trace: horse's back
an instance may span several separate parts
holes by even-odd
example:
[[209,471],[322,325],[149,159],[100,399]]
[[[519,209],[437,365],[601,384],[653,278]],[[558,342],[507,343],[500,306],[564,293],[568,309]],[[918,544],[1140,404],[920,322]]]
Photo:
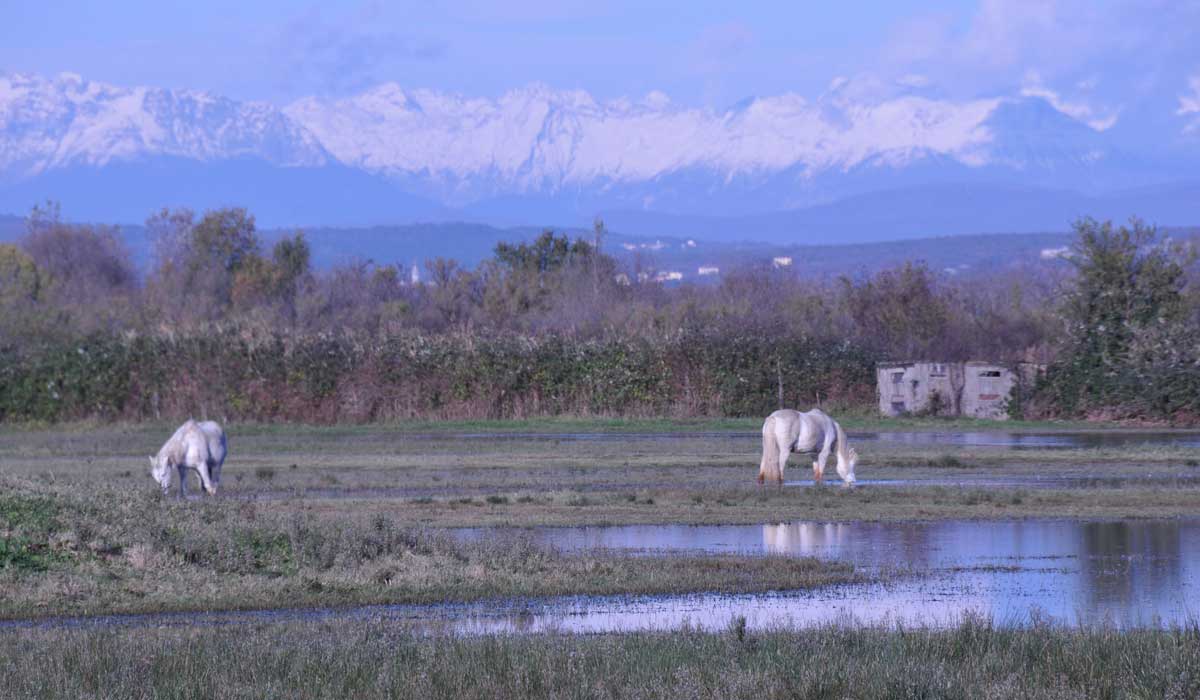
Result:
[[808,411],[803,414],[809,421],[816,425],[819,425],[823,431],[832,432],[836,432],[837,428],[837,423],[833,418],[817,407]]
[[209,458],[208,440],[205,433],[195,421],[190,420],[180,428],[179,437],[180,445],[188,458],[188,465],[192,466],[199,462],[207,462]]
[[764,421],[764,430],[769,425],[793,426],[799,422],[802,414],[798,411],[791,409],[780,409],[770,414]]

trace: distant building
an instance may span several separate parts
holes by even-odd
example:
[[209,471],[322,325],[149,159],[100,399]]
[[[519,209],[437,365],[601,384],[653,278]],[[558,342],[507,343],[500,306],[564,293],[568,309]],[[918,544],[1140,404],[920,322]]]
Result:
[[661,240],[657,240],[652,243],[625,243],[621,244],[623,248],[629,251],[635,251],[641,249],[655,251],[663,250],[667,246]]
[[698,276],[702,276],[719,275],[719,267],[715,266],[700,266],[697,271]]
[[877,386],[880,412],[884,415],[926,414],[996,419],[1008,419],[1008,403],[1015,387],[1022,381],[1031,382],[1042,367],[1022,362],[1015,370],[1005,365],[979,361],[942,363],[928,362],[880,363],[877,367]]
[[679,281],[683,279],[683,273],[676,271],[661,271],[655,276],[655,280],[659,282],[674,281]]
[[788,256],[778,256],[774,257],[772,262],[774,267],[777,268],[787,267],[792,265],[793,261],[792,257]]

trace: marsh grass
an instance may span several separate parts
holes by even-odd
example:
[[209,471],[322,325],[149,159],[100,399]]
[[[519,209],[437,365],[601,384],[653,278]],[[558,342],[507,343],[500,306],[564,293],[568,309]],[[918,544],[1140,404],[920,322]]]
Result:
[[[569,594],[728,592],[798,589],[861,580],[850,566],[797,558],[714,556],[627,557],[607,552],[562,554],[516,532],[465,540],[437,530],[402,525],[385,512],[325,515],[303,511],[269,512],[252,502],[212,499],[181,502],[145,492],[101,488],[90,492],[72,484],[50,485],[0,478],[0,606],[0,617],[36,617],[50,615],[344,605],[378,603],[423,603]],[[488,510],[508,508],[507,500],[472,502],[454,507]]]
[[86,697],[491,698],[861,698],[867,700],[902,698],[1160,698],[1182,700],[1200,696],[1200,630],[1195,625],[1167,630],[1064,629],[1043,622],[1016,629],[998,628],[988,621],[969,617],[947,630],[913,628],[900,630],[835,626],[805,631],[756,632],[734,618],[724,633],[703,633],[686,629],[668,633],[455,637],[428,634],[385,623],[295,623],[241,627],[80,630],[21,630],[0,635],[0,674],[13,697],[64,698]]
[[927,462],[927,466],[937,468],[956,469],[960,469],[966,466],[962,460],[953,455],[948,454],[944,454],[932,459]]

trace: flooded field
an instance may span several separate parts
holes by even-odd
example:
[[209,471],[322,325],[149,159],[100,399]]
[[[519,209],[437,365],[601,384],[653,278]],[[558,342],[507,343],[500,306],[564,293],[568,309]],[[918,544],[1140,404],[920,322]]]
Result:
[[[862,430],[851,437],[861,455],[858,488],[813,487],[807,456],[794,457],[783,489],[755,483],[760,438],[736,425],[725,431],[639,430],[635,431],[465,430],[466,436],[385,426],[230,426],[230,453],[218,495],[181,502],[162,498],[143,465],[162,440],[162,426],[101,426],[0,432],[0,522],[16,545],[19,568],[0,569],[3,617],[36,617],[57,625],[234,624],[249,621],[382,618],[453,631],[669,629],[685,623],[715,630],[740,617],[754,628],[837,622],[951,624],[967,612],[1018,623],[1040,616],[1072,624],[1103,622],[1131,626],[1186,622],[1197,612],[1200,512],[1200,450],[1196,433],[1165,431]],[[204,615],[163,612],[207,609]]]
[[878,432],[850,432],[850,438],[870,442],[896,443],[913,445],[980,447],[997,447],[1013,449],[1076,448],[1111,448],[1147,446],[1160,447],[1166,446],[1200,448],[1200,433],[1188,431],[1082,431],[1060,432],[978,431],[882,431]]
[[[478,633],[545,632],[593,633],[676,629],[684,626],[713,631],[727,628],[732,620],[743,618],[750,629],[799,629],[834,623],[951,627],[968,615],[978,615],[1002,625],[1023,625],[1039,619],[1075,626],[1159,627],[1193,623],[1200,610],[1200,519],[1134,521],[1044,521],[873,523],[794,523],[753,526],[633,526],[536,529],[525,534],[538,542],[568,552],[620,551],[631,554],[733,554],[750,557],[809,556],[845,562],[878,576],[877,582],[833,586],[809,591],[659,596],[570,596],[437,605],[365,606],[342,609],[276,610],[66,618],[36,622],[0,622],[0,629],[48,625],[74,627],[213,625],[323,620],[368,620],[401,623],[431,632]],[[494,529],[458,530],[458,537],[469,540],[496,536]]]
[[[1143,445],[1200,448],[1200,431],[1076,431],[1053,432],[1035,431],[976,431],[954,430],[914,431],[852,431],[847,431],[850,440],[856,442],[898,443],[908,445],[974,447],[995,447],[1015,449],[1134,447]],[[696,431],[692,432],[615,432],[590,433],[572,432],[469,432],[454,437],[461,440],[515,442],[534,441],[569,442],[670,442],[689,439],[724,440],[739,442],[762,440],[758,431]],[[404,436],[413,440],[447,440],[445,433],[411,433]]]
[[560,627],[575,631],[601,631],[641,625],[662,629],[688,622],[707,628],[720,627],[737,615],[758,626],[801,626],[846,620],[868,623],[913,622],[952,624],[970,611],[1003,622],[1023,623],[1038,615],[1067,624],[1112,624],[1125,627],[1186,623],[1200,616],[1200,519],[1145,521],[1051,521],[872,523],[800,523],[741,526],[547,528],[532,533],[537,540],[570,551],[604,549],[637,552],[695,552],[818,557],[848,562],[867,571],[920,573],[876,584],[844,586],[800,595],[704,596],[654,600],[569,602],[561,609],[541,612],[530,620],[511,620],[508,625]]

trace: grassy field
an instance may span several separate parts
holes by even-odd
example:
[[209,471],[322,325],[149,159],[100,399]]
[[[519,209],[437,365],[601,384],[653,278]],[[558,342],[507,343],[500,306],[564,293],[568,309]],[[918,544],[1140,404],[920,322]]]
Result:
[[[756,485],[759,440],[744,422],[703,423],[555,420],[506,425],[316,427],[229,425],[230,452],[218,497],[181,502],[160,497],[145,460],[173,429],[165,424],[0,428],[0,616],[441,601],[529,595],[733,591],[804,588],[846,581],[858,575],[847,567],[801,559],[710,557],[624,557],[606,553],[567,555],[542,549],[516,534],[464,544],[437,530],[442,527],[663,523],[756,523],[807,520],[1063,517],[1127,518],[1200,514],[1200,450],[1178,447],[1023,450],[862,442],[858,478],[904,480],[903,485],[781,489]],[[1035,488],[1022,481],[1047,476],[1074,478],[1067,488]],[[656,437],[580,438],[569,433],[654,433]],[[807,482],[812,470],[795,463],[788,477]],[[461,441],[449,433],[484,432],[495,435]],[[943,422],[925,422],[921,429],[947,429]],[[1000,478],[1011,485],[998,487],[979,481]],[[971,430],[1011,427],[973,424]]]
[[1108,629],[1067,630],[1042,624],[1023,629],[999,629],[984,621],[968,619],[946,631],[828,628],[797,632],[754,632],[733,621],[725,634],[703,634],[691,631],[574,637],[557,635],[468,638],[426,636],[381,623],[297,623],[255,627],[80,630],[30,630],[18,635],[0,635],[0,676],[10,697],[47,698],[113,697],[330,698],[753,698],[1048,698],[1194,698],[1200,696],[1200,631],[1196,628],[1118,632]]
[[[220,500],[253,501],[260,512],[365,518],[381,516],[401,525],[428,526],[618,524],[625,523],[755,523],[802,519],[826,520],[1033,517],[1144,517],[1200,514],[1200,449],[1176,447],[1027,450],[862,442],[858,477],[863,480],[902,480],[888,487],[863,486],[846,493],[840,489],[760,488],[755,482],[760,444],[753,432],[663,420],[655,424],[603,421],[595,424],[564,420],[521,423],[480,439],[460,440],[421,425],[325,427],[283,426],[230,426],[230,456],[224,471]],[[155,452],[171,426],[118,426],[11,429],[0,431],[0,473],[38,484],[79,484],[80,490],[103,484],[137,493],[154,493],[145,455]],[[787,477],[802,484],[811,481],[810,459],[798,454],[791,461]],[[1068,478],[1057,490],[1031,488],[1035,479]],[[605,430],[651,432],[648,438],[603,437]],[[484,426],[459,424],[454,432],[482,431]],[[535,439],[515,433],[516,426],[543,436]],[[924,422],[924,429],[945,429],[943,422]],[[997,478],[1009,486],[976,486]],[[578,439],[579,431],[600,439]],[[837,482],[832,464],[826,474]]]

